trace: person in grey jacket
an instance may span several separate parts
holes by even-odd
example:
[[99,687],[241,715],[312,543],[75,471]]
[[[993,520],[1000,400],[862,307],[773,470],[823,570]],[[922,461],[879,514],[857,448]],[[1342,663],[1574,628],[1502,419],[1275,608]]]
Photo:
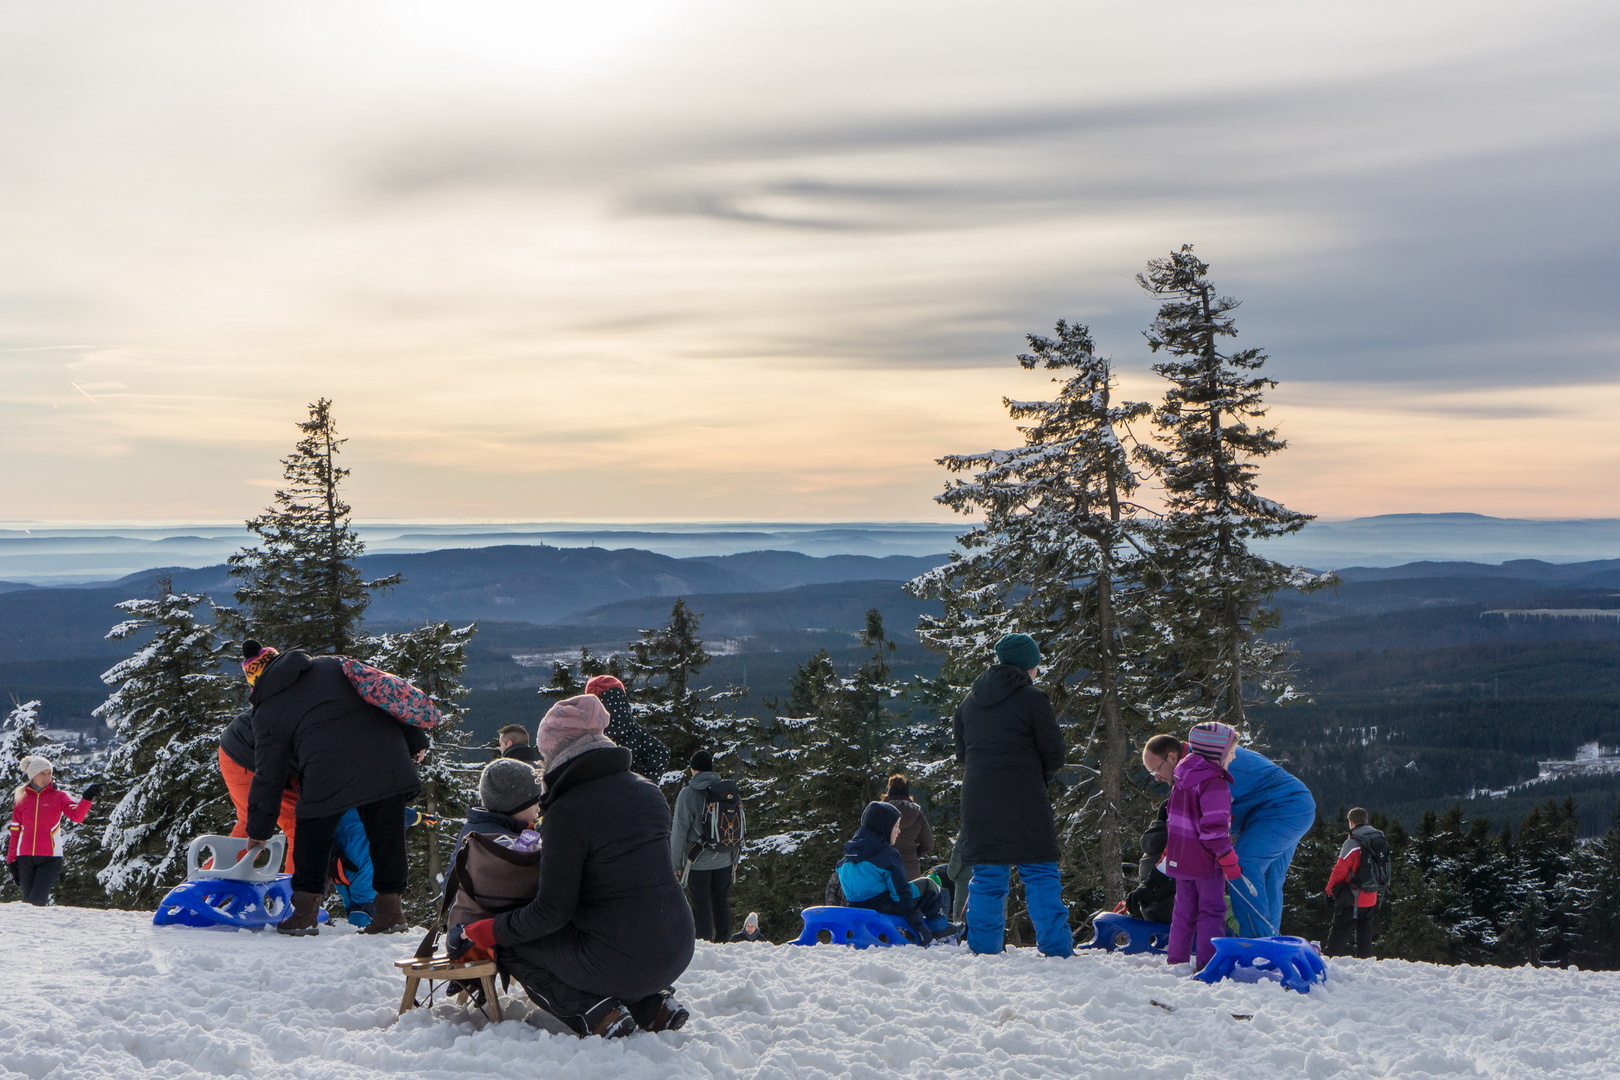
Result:
[[728,847],[704,847],[702,841],[702,822],[711,786],[724,781],[713,771],[713,757],[708,751],[697,751],[690,760],[691,778],[677,797],[671,834],[671,856],[675,871],[688,886],[697,939],[727,943],[733,930],[729,898],[735,867],[740,860],[741,844]]

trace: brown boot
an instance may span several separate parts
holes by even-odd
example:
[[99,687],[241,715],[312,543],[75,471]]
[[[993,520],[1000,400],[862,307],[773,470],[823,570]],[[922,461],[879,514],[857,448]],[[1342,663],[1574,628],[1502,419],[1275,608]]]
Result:
[[314,936],[318,934],[318,911],[321,898],[319,893],[296,891],[292,895],[292,912],[276,926],[276,931],[281,934],[292,936]]
[[359,932],[366,935],[400,933],[408,931],[409,927],[402,909],[400,894],[378,893],[375,899],[375,913],[369,925]]

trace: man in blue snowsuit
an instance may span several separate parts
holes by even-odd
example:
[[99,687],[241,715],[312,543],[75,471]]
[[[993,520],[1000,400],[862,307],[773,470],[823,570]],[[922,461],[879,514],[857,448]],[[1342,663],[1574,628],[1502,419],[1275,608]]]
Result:
[[[1263,937],[1280,933],[1284,880],[1300,839],[1312,828],[1316,817],[1316,804],[1307,787],[1300,780],[1259,753],[1240,747],[1228,769],[1231,776],[1232,834],[1244,878],[1254,885],[1259,895],[1251,895],[1240,880],[1229,884],[1232,910],[1242,937]],[[1171,783],[1175,766],[1186,752],[1184,744],[1173,736],[1159,735],[1148,741],[1143,752],[1143,764],[1158,780]]]

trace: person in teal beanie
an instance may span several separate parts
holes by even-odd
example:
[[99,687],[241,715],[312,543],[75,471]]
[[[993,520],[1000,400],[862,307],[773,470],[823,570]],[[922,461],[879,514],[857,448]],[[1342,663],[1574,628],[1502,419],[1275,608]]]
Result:
[[956,712],[953,722],[956,756],[963,765],[960,844],[964,862],[973,867],[966,912],[968,945],[976,953],[1000,953],[1004,947],[1006,902],[1012,867],[1018,868],[1039,951],[1049,956],[1071,956],[1073,941],[1058,871],[1059,846],[1047,788],[1064,764],[1064,741],[1048,696],[1033,683],[1042,659],[1038,644],[1026,634],[1008,634],[995,645],[997,663],[979,677]]

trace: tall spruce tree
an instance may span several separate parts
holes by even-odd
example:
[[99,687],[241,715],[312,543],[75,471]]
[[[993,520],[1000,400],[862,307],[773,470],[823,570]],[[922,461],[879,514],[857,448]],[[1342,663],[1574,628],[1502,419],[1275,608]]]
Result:
[[1280,589],[1312,590],[1337,581],[1268,559],[1251,550],[1251,543],[1293,533],[1313,519],[1258,494],[1258,461],[1286,448],[1275,429],[1260,425],[1267,412],[1263,396],[1276,382],[1256,374],[1268,358],[1260,348],[1223,351],[1223,341],[1238,335],[1233,314],[1240,301],[1219,294],[1208,278],[1208,265],[1194,256],[1190,244],[1165,258],[1152,260],[1137,280],[1144,290],[1165,300],[1146,336],[1152,351],[1170,357],[1152,368],[1171,384],[1154,414],[1158,443],[1137,446],[1138,459],[1153,471],[1162,487],[1166,513],[1154,532],[1154,575],[1162,610],[1157,621],[1174,638],[1170,666],[1176,696],[1187,720],[1216,719],[1243,728],[1249,692],[1256,691],[1266,700],[1287,701],[1296,694],[1288,679],[1286,646],[1263,637],[1280,619],[1262,604]]
[[1129,500],[1139,484],[1120,434],[1151,411],[1146,403],[1113,401],[1114,382],[1109,360],[1097,355],[1088,328],[1059,320],[1052,338],[1029,334],[1030,351],[1017,357],[1021,367],[1056,372],[1057,395],[1050,401],[1003,401],[1025,439],[1022,447],[940,458],[952,473],[973,472],[972,480],[954,480],[937,500],[962,514],[983,513],[983,523],[961,537],[949,563],[909,583],[912,595],[942,599],[944,616],[923,618],[918,637],[970,677],[989,660],[991,646],[1004,632],[1021,631],[1036,637],[1047,660],[1042,679],[1057,713],[1080,719],[1077,753],[1094,764],[1094,773],[1062,800],[1062,830],[1069,862],[1099,886],[1110,906],[1125,895],[1121,864],[1127,848],[1127,822],[1143,816],[1139,789],[1127,779],[1135,770],[1132,746],[1154,733],[1151,666],[1139,664],[1153,629],[1142,608],[1135,506]]
[[151,641],[101,676],[115,691],[93,712],[119,737],[105,764],[106,799],[117,799],[101,836],[107,864],[95,875],[109,895],[124,906],[145,907],[155,904],[165,890],[184,878],[186,852],[192,838],[228,829],[233,814],[216,760],[220,733],[242,701],[242,682],[221,673],[222,647],[211,624],[197,622],[194,612],[198,605],[209,605],[207,597],[175,592],[166,580],[157,598],[128,600],[116,606],[132,617],[114,627],[106,637],[121,641],[153,632]]
[[694,685],[694,680],[711,659],[700,637],[701,613],[693,612],[684,599],[676,598],[669,619],[659,628],[642,631],[630,645],[623,665],[637,721],[665,743],[671,751],[671,783],[679,783],[679,771],[697,750],[721,751],[734,735],[734,723],[721,706],[725,702],[746,698],[748,688],[732,686],[718,692],[711,687]]
[[244,549],[229,559],[230,573],[240,581],[235,594],[239,609],[222,613],[232,630],[284,650],[298,645],[316,653],[351,655],[359,639],[361,622],[373,592],[399,584],[400,574],[365,581],[354,563],[364,552],[364,544],[350,524],[351,507],[341,498],[339,487],[350,472],[336,463],[345,439],[339,437],[329,399],[322,398],[309,406],[309,419],[297,425],[303,434],[289,457],[282,459],[285,487],[275,491],[274,506],[245,524],[261,540],[258,547]]
[[[469,692],[463,681],[467,648],[477,631],[476,623],[457,628],[448,622],[429,622],[414,630],[371,637],[365,644],[372,664],[409,680],[433,700],[443,719],[431,732],[433,751],[418,768],[422,786],[419,806],[431,818],[464,819],[472,790],[476,788],[478,767],[462,761],[470,736],[465,726],[466,711],[463,702]],[[454,854],[452,847],[459,828],[429,821],[408,832],[407,848],[411,886],[404,902],[412,919],[419,922],[432,921],[442,892],[443,876]]]

